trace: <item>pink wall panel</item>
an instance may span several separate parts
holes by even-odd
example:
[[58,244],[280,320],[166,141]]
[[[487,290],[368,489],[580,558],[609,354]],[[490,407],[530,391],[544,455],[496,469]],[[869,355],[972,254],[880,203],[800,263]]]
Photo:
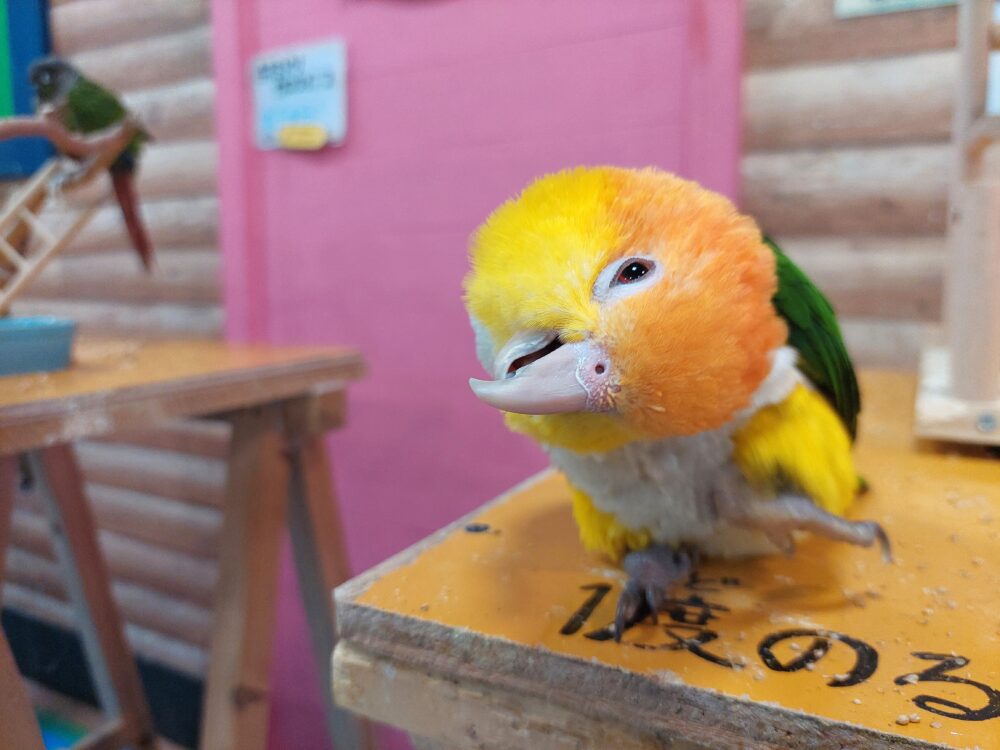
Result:
[[[468,235],[489,210],[540,173],[578,164],[656,165],[684,173],[732,195],[737,187],[741,5],[737,0],[706,3],[690,0],[264,0],[214,0],[227,331],[231,338],[282,342],[350,342],[361,347],[371,365],[371,376],[351,392],[351,426],[331,441],[352,563],[359,571],[425,535],[545,465],[539,450],[503,429],[499,416],[472,399],[465,380],[480,372],[460,297]],[[260,153],[252,147],[247,62],[256,51],[333,35],[345,37],[349,46],[349,132],[345,146],[316,154]],[[320,715],[293,579],[286,568],[271,747],[301,750],[322,749]]]

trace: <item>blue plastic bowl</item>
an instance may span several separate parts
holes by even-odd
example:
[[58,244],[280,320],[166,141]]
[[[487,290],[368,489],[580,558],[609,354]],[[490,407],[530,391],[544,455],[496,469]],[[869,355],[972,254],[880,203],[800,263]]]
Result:
[[76,324],[71,320],[52,317],[20,317],[16,318],[0,318],[0,376],[22,373],[43,372],[65,369],[69,365]]

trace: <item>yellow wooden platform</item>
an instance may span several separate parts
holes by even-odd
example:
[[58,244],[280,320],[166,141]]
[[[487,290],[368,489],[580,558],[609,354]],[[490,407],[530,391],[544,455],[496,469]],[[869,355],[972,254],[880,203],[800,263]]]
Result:
[[911,376],[871,372],[862,379],[866,401],[858,452],[859,467],[872,485],[856,515],[882,521],[893,541],[895,564],[883,564],[877,552],[811,538],[800,546],[797,557],[706,564],[696,579],[678,588],[659,621],[632,628],[619,645],[609,638],[615,601],[624,579],[619,570],[582,550],[571,518],[567,486],[559,474],[546,473],[336,592],[341,639],[335,660],[335,691],[341,704],[450,748],[668,747],[674,739],[717,748],[1000,748],[1000,460],[950,454],[910,440]]

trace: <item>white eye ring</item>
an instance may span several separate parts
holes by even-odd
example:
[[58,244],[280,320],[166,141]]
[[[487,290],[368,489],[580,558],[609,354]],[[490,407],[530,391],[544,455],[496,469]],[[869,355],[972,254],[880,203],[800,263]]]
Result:
[[[598,276],[592,292],[594,299],[600,302],[615,300],[631,295],[644,289],[661,277],[663,273],[661,265],[653,258],[643,255],[636,255],[616,260],[604,268]],[[633,265],[639,265],[647,270],[633,279],[622,279],[621,276]]]

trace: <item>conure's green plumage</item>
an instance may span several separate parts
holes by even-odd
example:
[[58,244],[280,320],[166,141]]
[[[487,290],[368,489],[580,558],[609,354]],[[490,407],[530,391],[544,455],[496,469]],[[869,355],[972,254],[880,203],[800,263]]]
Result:
[[[80,77],[67,94],[67,108],[63,117],[64,124],[71,130],[83,133],[92,133],[122,122],[128,112],[116,96],[105,88],[84,77]],[[134,159],[138,155],[143,143],[149,140],[148,134],[140,129],[132,139],[123,153]]]
[[[123,122],[129,113],[114,93],[86,77],[70,63],[58,57],[47,57],[33,63],[29,71],[29,78],[35,90],[39,107],[55,114],[66,128],[73,132],[88,134],[110,128]],[[147,131],[139,128],[126,147],[109,166],[112,184],[131,241],[147,270],[151,268],[153,249],[141,218],[134,182],[134,177],[143,144],[151,138]]]
[[860,395],[855,371],[842,337],[833,308],[825,297],[802,271],[796,266],[770,238],[765,237],[764,241],[774,252],[777,263],[778,288],[773,298],[774,307],[785,320],[789,328],[788,343],[799,353],[799,369],[828,400],[842,419],[852,438],[856,437],[857,417],[860,410]]

